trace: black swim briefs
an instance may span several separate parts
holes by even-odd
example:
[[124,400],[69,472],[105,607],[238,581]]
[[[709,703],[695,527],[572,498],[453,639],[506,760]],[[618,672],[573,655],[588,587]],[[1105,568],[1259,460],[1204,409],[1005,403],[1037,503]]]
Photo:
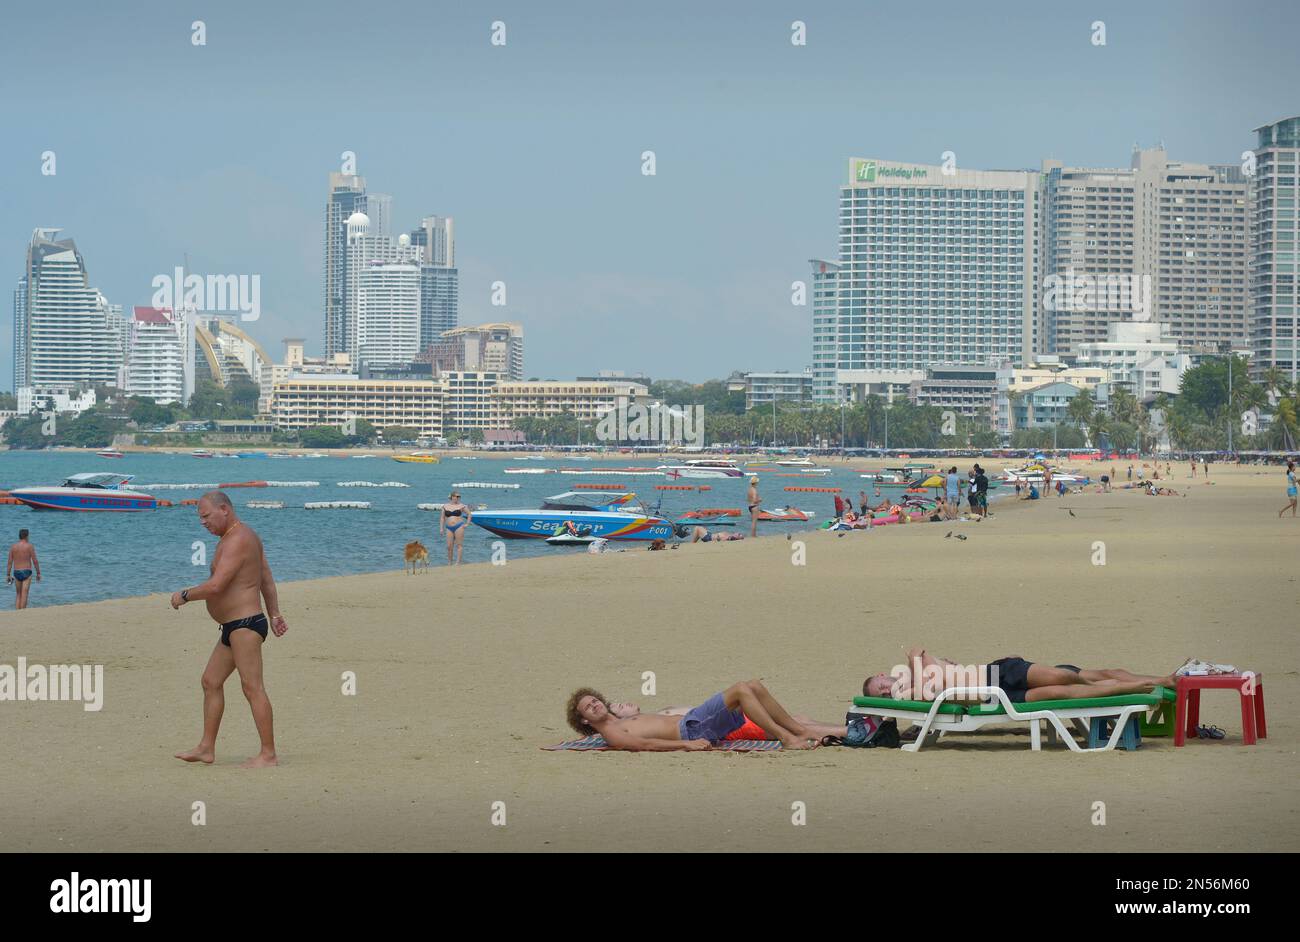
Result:
[[221,631],[221,643],[230,648],[230,636],[233,631],[241,629],[249,629],[258,633],[264,641],[267,635],[269,624],[263,612],[258,614],[222,624],[220,627]]

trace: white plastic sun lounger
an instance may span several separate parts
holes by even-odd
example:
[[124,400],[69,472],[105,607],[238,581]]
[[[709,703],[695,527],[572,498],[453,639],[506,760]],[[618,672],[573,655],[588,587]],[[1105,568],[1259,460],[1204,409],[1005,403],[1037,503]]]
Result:
[[[932,701],[905,701],[868,697],[855,697],[851,712],[902,720],[921,728],[916,740],[901,747],[907,751],[919,751],[928,735],[954,732],[970,732],[990,726],[1029,723],[1031,750],[1041,750],[1041,723],[1046,721],[1050,739],[1059,736],[1074,752],[1101,752],[1113,750],[1123,737],[1125,728],[1133,715],[1154,712],[1167,698],[1167,691],[1158,687],[1153,693],[1044,701],[1014,704],[1001,687],[981,686],[947,688]],[[1104,744],[1089,748],[1081,747],[1064,723],[1068,721],[1088,740],[1090,724],[1097,719],[1111,720],[1114,728]],[[954,702],[973,699],[987,701],[971,705]]]

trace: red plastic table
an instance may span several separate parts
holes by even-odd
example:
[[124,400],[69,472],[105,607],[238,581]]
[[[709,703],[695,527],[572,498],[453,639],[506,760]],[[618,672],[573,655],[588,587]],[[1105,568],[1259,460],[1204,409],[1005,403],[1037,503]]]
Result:
[[1267,737],[1262,675],[1247,672],[1243,674],[1194,676],[1181,676],[1177,678],[1175,716],[1175,747],[1183,746],[1187,737],[1196,738],[1199,721],[1200,691],[1208,689],[1238,689],[1240,696],[1243,733],[1243,745],[1255,745],[1258,739]]

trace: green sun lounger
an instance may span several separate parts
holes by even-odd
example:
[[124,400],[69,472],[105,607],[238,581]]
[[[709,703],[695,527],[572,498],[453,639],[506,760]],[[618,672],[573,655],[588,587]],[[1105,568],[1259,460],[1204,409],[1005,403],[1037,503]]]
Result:
[[[1060,738],[1074,752],[1099,752],[1112,750],[1123,739],[1131,718],[1145,716],[1156,711],[1165,703],[1174,699],[1174,692],[1162,687],[1155,688],[1152,693],[1089,698],[1012,703],[1002,687],[948,687],[933,701],[894,700],[890,698],[856,697],[851,712],[899,720],[921,727],[917,739],[901,748],[918,752],[928,735],[973,731],[990,726],[1029,723],[1031,750],[1041,750],[1041,723],[1046,721],[1049,738]],[[1067,721],[1089,741],[1099,741],[1096,735],[1089,737],[1090,728],[1099,720],[1112,728],[1104,743],[1095,746],[1081,747],[1066,725]],[[969,705],[952,701],[977,698],[985,702]]]

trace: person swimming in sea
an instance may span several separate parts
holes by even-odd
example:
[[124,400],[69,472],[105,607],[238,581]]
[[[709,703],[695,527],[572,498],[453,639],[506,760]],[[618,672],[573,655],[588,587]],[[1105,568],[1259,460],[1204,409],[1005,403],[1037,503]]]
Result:
[[19,541],[11,545],[8,557],[7,568],[7,583],[15,584],[16,592],[15,610],[26,609],[33,573],[36,581],[41,581],[40,567],[35,548],[28,540],[29,530],[24,528],[19,530]]
[[472,515],[469,507],[461,502],[459,492],[451,492],[450,502],[443,505],[440,515],[440,533],[446,537],[448,565],[460,564],[463,557],[464,533]]

